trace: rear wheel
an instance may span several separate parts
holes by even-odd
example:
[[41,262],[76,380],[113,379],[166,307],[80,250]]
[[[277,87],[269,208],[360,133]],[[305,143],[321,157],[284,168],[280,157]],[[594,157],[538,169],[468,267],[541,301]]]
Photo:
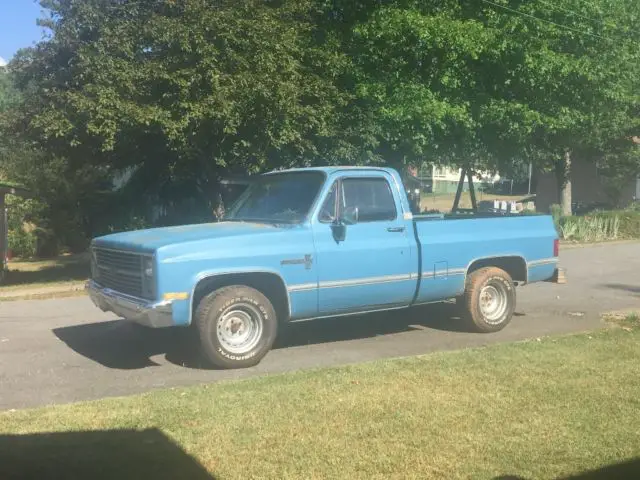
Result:
[[260,292],[247,286],[231,286],[215,291],[202,299],[196,311],[196,321],[202,350],[207,360],[219,368],[245,368],[258,364],[271,348],[275,340],[277,332],[277,319],[272,303]]
[[458,303],[461,308],[461,315],[474,330],[480,332],[495,332],[503,329],[511,321],[516,305],[516,297],[515,286],[510,275],[502,269],[495,267],[488,267],[477,270],[467,276],[464,295],[458,299]]

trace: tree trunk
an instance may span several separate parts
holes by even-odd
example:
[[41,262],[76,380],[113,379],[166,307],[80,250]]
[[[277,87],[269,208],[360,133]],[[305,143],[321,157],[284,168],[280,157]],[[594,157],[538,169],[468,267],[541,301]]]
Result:
[[563,216],[572,216],[572,195],[571,172],[571,151],[567,149],[564,154],[563,160],[558,162],[556,165],[556,177],[558,188],[558,196],[562,211]]
[[572,216],[572,194],[571,171],[571,152],[566,149],[564,159],[564,165],[565,177],[564,182],[562,186],[561,199],[561,203],[563,215],[568,216]]

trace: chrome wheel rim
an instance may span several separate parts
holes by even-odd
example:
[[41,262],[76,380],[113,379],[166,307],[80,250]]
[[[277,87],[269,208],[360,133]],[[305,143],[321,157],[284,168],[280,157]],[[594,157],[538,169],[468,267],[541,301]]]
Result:
[[262,336],[264,327],[261,314],[257,308],[252,305],[246,304],[238,304],[232,306],[221,315],[218,319],[216,327],[216,332],[217,338],[221,346],[230,353],[235,354],[245,354],[251,351],[259,342]]
[[486,322],[492,324],[498,324],[503,322],[508,306],[508,297],[504,286],[500,285],[488,284],[481,289],[479,300],[481,312]]

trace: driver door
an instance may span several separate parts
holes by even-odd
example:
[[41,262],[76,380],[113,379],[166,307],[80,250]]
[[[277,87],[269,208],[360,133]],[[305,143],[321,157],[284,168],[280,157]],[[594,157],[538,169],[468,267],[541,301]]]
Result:
[[[393,191],[387,175],[382,172],[362,172],[367,175],[355,174],[346,175],[335,180],[326,197],[314,225],[314,233],[318,270],[318,306],[320,315],[342,314],[406,306],[410,304],[415,292],[415,278],[412,273],[417,269],[417,258],[412,258],[411,237],[412,232],[403,217],[401,205]],[[337,219],[341,219],[345,210],[353,212],[357,210],[356,224],[338,225]]]

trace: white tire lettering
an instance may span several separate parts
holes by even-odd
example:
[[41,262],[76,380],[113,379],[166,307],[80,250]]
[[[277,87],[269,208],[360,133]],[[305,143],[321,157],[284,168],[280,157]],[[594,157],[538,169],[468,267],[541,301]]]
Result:
[[249,359],[255,356],[257,352],[249,352],[248,354],[244,355],[234,355],[230,354],[225,351],[220,347],[217,347],[218,352],[223,356],[231,360],[237,361],[241,361]]
[[[266,309],[260,304],[252,298],[242,296],[233,298],[224,303],[222,307],[219,309],[218,314],[219,315],[233,305],[240,302],[249,303],[255,305],[266,320],[269,318]],[[242,355],[237,355],[231,354],[226,351],[221,346],[216,346],[216,349],[221,356],[233,361],[242,361],[250,359],[258,354],[257,350],[252,351]]]

